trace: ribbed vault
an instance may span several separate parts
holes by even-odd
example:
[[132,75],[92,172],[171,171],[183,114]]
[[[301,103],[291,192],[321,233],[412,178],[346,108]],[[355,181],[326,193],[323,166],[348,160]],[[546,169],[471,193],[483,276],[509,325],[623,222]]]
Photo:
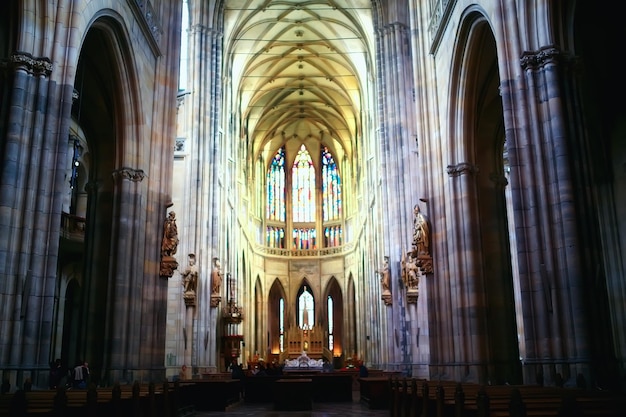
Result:
[[233,89],[239,95],[233,100],[241,116],[241,132],[249,141],[252,159],[262,153],[267,161],[277,148],[288,142],[295,146],[312,140],[319,141],[330,147],[337,157],[351,159],[355,141],[362,127],[361,112],[364,101],[364,87],[367,79],[373,30],[369,0],[349,0],[333,1],[323,0],[301,1],[242,0],[225,2],[225,43],[230,61]]

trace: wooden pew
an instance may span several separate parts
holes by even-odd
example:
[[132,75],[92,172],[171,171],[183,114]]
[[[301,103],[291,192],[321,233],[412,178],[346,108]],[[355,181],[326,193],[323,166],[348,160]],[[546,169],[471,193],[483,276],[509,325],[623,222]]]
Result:
[[360,401],[370,409],[388,409],[390,404],[391,386],[391,378],[381,376],[379,377],[369,377],[359,378],[360,394]]
[[[461,383],[450,381],[428,381],[412,380],[407,384],[399,380],[391,383],[391,395],[390,416],[399,417],[418,415],[425,417],[459,417],[463,416],[476,417],[577,417],[615,417],[626,414],[626,396],[619,393],[605,393],[573,388],[545,387],[533,385],[513,386],[506,385],[496,386],[484,386],[472,383]],[[406,400],[413,395],[418,395],[418,402]]]
[[113,415],[117,417],[134,416],[141,414],[146,417],[172,417],[179,414],[178,409],[182,406],[178,402],[178,389],[165,383],[162,387],[158,388],[153,384],[127,386],[123,388],[117,385],[112,388],[96,388],[92,386],[87,390],[66,390],[62,387],[55,391],[51,390],[29,391],[20,390],[14,393],[3,394],[0,403],[0,416],[13,416],[27,417],[31,416],[96,417],[107,415]]

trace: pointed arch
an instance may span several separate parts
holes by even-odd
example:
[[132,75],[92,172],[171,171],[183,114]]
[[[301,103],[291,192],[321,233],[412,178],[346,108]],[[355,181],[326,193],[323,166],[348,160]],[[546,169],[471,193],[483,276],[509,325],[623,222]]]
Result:
[[268,347],[269,351],[267,357],[271,354],[278,354],[283,351],[284,345],[284,340],[285,332],[289,325],[287,320],[290,310],[286,295],[285,288],[277,277],[270,288],[268,299]]
[[[463,358],[455,357],[453,346],[441,347],[435,350],[449,357],[444,360],[485,363],[485,366],[466,370],[469,374],[457,375],[460,379],[471,377],[482,381],[493,380],[501,382],[520,381],[519,360],[512,271],[506,196],[507,181],[504,170],[504,121],[502,99],[499,92],[500,82],[496,41],[489,22],[479,7],[466,10],[461,26],[453,70],[457,73],[451,86],[450,98],[463,96],[463,100],[452,101],[451,120],[450,164],[448,168],[451,195],[462,195],[467,197],[453,202],[458,205],[454,218],[456,237],[448,240],[450,252],[451,273],[465,284],[443,283],[451,286],[441,291],[461,291],[456,298],[474,301],[479,307],[454,308],[448,314],[457,317],[453,320],[443,319],[447,314],[440,315],[442,321],[435,325],[441,328],[441,334],[454,334],[449,343],[474,347],[462,350]],[[477,332],[480,337],[466,340],[467,335]],[[468,247],[473,247],[472,256],[466,257]]]
[[343,352],[344,310],[344,303],[342,290],[336,277],[333,275],[327,284],[323,299],[326,300],[325,324],[328,335],[327,345],[334,357],[341,356]]
[[253,344],[251,348],[254,353],[258,352],[264,344],[263,342],[264,316],[264,304],[263,287],[261,278],[258,274],[255,279],[254,290],[254,300],[255,304],[254,315],[254,325]]
[[[351,271],[348,276],[346,288],[346,301],[344,304],[344,323],[343,352],[348,353],[357,351],[358,344],[357,335],[357,303],[355,285],[353,273]],[[345,353],[342,357],[346,357]]]
[[319,306],[317,305],[316,298],[312,290],[312,287],[307,277],[303,277],[300,284],[295,301],[295,322],[299,328],[310,328],[316,325],[319,317]]

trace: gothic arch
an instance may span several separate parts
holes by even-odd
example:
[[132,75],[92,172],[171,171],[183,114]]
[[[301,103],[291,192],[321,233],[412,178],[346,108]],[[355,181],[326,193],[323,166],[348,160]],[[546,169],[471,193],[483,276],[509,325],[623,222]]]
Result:
[[344,304],[344,311],[343,315],[344,319],[343,352],[349,354],[357,352],[359,347],[357,335],[357,300],[353,273],[351,271],[348,276],[346,287],[346,301]]
[[468,9],[462,21],[453,73],[450,97],[464,97],[453,104],[451,111],[449,183],[453,204],[457,205],[453,218],[456,234],[449,242],[452,282],[448,288],[459,305],[451,306],[451,314],[457,316],[452,325],[461,327],[451,331],[457,344],[467,346],[461,359],[452,351],[443,354],[457,362],[478,363],[475,369],[470,366],[455,370],[459,379],[476,378],[481,381],[518,382],[521,378],[514,304],[513,280],[505,188],[507,184],[504,169],[504,122],[502,101],[499,92],[500,85],[496,44],[489,22],[478,9]]
[[[86,188],[87,193],[84,246],[78,249],[62,248],[66,255],[84,264],[84,283],[76,295],[80,303],[81,314],[74,317],[79,320],[76,344],[76,358],[89,358],[95,381],[109,376],[100,373],[101,368],[114,371],[127,366],[127,356],[140,351],[140,338],[125,338],[126,345],[109,349],[107,341],[116,339],[121,335],[141,333],[140,322],[147,328],[148,322],[140,320],[141,304],[136,301],[144,299],[142,287],[144,253],[139,251],[143,246],[138,233],[145,224],[140,217],[143,170],[139,165],[145,160],[141,126],[145,123],[138,108],[141,102],[137,88],[137,77],[133,69],[136,65],[128,40],[128,34],[115,16],[107,15],[95,19],[84,37],[79,56],[74,87],[78,97],[72,108],[72,116],[79,130],[83,132],[89,150],[90,162]],[[122,204],[134,200],[137,205]]]
[[262,307],[265,305],[264,300],[262,283],[259,275],[257,275],[255,280],[254,289],[254,299],[255,303],[254,316],[254,332],[253,336],[254,338],[252,348],[254,352],[259,352],[260,347],[264,345],[264,325],[263,327],[264,319],[264,312],[266,310]]
[[332,326],[332,336],[333,342],[331,351],[334,357],[342,356],[343,352],[344,322],[344,304],[342,290],[336,277],[332,276],[326,286],[322,300],[328,300],[328,298],[332,298],[332,313],[329,309],[328,301],[325,304],[324,325],[329,332],[329,338],[331,334],[330,329]]
[[319,298],[315,293],[313,287],[306,276],[302,278],[299,286],[294,288],[296,291],[295,298],[289,301],[294,307],[294,314],[293,316],[294,324],[298,326],[302,325],[299,321],[298,315],[301,307],[300,304],[300,296],[304,293],[305,289],[312,295],[313,299],[313,305],[314,317],[313,322],[309,323],[312,326],[319,324],[320,319],[320,315],[323,307],[320,305]]
[[[268,343],[269,351],[267,356],[269,357],[269,353],[274,354],[279,354],[281,350],[281,339],[284,334],[285,329],[289,328],[292,321],[288,318],[292,316],[290,305],[292,305],[286,295],[285,289],[280,281],[277,277],[270,288],[268,299],[268,336],[269,338]],[[280,324],[280,301],[282,298],[284,305],[284,322]]]

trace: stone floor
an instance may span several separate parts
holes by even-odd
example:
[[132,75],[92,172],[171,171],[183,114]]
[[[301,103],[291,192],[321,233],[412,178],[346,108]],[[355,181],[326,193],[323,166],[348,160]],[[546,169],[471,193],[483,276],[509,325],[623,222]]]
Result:
[[227,411],[204,412],[196,411],[194,417],[214,417],[218,416],[227,417],[241,417],[248,416],[271,417],[349,417],[365,416],[363,417],[385,417],[389,416],[389,410],[370,410],[364,405],[359,402],[359,392],[354,392],[352,402],[324,403],[313,403],[313,410],[303,411],[275,411],[271,403],[251,404],[242,403],[231,406]]

